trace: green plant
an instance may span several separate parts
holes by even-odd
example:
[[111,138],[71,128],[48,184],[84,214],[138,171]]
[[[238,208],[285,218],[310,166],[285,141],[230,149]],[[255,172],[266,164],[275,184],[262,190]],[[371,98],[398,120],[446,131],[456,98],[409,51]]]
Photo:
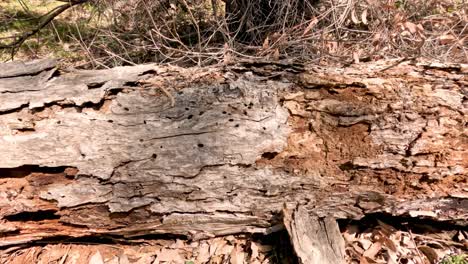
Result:
[[468,255],[466,254],[463,254],[459,255],[455,255],[444,258],[440,263],[441,264],[468,264]]

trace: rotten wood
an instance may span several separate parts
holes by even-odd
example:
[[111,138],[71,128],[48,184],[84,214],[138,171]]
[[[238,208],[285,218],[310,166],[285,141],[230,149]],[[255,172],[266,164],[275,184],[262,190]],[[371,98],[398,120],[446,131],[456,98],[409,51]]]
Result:
[[[154,234],[182,235],[194,240],[229,234],[248,233],[268,234],[282,228],[281,212],[284,207],[298,204],[317,219],[359,219],[373,213],[424,218],[464,225],[468,222],[467,176],[468,158],[467,105],[467,64],[402,63],[383,72],[392,62],[378,62],[356,65],[343,69],[275,63],[248,62],[227,67],[197,68],[186,69],[168,66],[143,65],[95,71],[62,72],[50,59],[24,64],[3,64],[0,69],[8,69],[0,74],[0,246],[4,247],[59,237],[107,236],[126,240]],[[160,86],[173,95],[174,103],[162,92]],[[159,87],[140,85],[149,79]]]

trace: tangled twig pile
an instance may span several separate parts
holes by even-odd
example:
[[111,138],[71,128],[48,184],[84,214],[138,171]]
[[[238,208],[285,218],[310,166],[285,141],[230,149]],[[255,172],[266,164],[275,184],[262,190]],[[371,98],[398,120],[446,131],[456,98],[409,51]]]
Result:
[[439,1],[351,0],[254,0],[166,0],[156,1],[134,0],[127,1],[91,0],[86,2],[95,12],[89,12],[89,8],[75,7],[74,14],[81,21],[88,21],[86,30],[69,35],[78,45],[72,45],[72,50],[80,51],[86,58],[85,67],[105,67],[152,62],[202,66],[219,63],[228,63],[241,58],[269,60],[283,60],[346,64],[379,59],[425,57],[434,60],[457,62],[468,61],[468,54],[466,44],[468,32],[467,2],[448,0]]

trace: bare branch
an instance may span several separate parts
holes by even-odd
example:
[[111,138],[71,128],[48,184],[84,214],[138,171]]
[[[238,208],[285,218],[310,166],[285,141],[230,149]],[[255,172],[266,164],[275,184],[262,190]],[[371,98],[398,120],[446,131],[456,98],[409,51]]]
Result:
[[63,0],[60,2],[67,2],[67,4],[64,4],[55,8],[43,16],[42,17],[40,22],[37,27],[31,30],[24,33],[16,39],[16,40],[9,44],[0,44],[0,49],[7,49],[12,48],[12,54],[14,54],[17,48],[18,48],[29,38],[34,35],[51,22],[55,18],[62,13],[68,9],[76,5],[82,4],[90,0]]

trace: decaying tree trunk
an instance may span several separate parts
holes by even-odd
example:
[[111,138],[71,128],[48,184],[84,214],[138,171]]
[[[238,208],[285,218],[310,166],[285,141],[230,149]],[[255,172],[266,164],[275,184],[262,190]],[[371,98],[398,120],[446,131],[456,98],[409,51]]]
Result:
[[[294,212],[284,220],[292,237],[297,230],[317,230],[332,225],[329,219],[358,219],[372,213],[425,218],[465,225],[468,221],[468,196],[467,65],[449,65],[400,63],[388,68],[389,62],[362,64],[342,69],[275,63],[243,63],[234,66],[190,69],[144,65],[96,71],[65,72],[56,68],[52,60],[0,65],[0,247],[5,247],[60,237],[88,237],[105,235],[129,240],[151,234],[182,235],[194,240],[229,234],[248,233],[268,234],[284,227],[282,212]],[[310,226],[298,216],[304,215],[321,222]],[[297,250],[311,245],[297,245],[293,243]],[[323,249],[324,254],[332,255],[329,249]],[[152,84],[143,86],[143,80]]]

